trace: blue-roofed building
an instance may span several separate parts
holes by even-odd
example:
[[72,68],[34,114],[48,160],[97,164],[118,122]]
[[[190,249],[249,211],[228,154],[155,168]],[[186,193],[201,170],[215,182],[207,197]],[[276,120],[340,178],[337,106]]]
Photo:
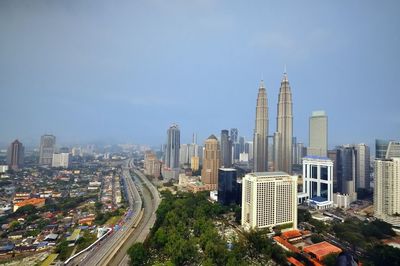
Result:
[[333,207],[333,161],[326,157],[311,155],[313,156],[307,156],[303,158],[303,189],[302,193],[299,193],[298,196],[299,203],[307,203],[311,207],[318,209],[327,209]]

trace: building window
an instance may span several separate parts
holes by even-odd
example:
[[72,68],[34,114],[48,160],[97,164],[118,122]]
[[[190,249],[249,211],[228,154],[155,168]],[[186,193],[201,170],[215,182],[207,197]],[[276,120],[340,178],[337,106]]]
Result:
[[318,175],[318,167],[316,166],[312,166],[311,169],[311,176],[313,179],[317,179]]
[[328,180],[328,167],[324,166],[321,166],[321,174],[320,178],[323,180]]

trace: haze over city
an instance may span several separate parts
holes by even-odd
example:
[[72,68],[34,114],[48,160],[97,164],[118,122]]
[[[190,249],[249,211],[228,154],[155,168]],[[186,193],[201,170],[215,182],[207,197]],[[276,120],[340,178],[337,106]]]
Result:
[[4,120],[0,132],[1,145],[6,146],[17,137],[27,145],[37,145],[42,134],[49,133],[56,135],[60,143],[74,143],[95,141],[144,143],[156,146],[164,143],[168,126],[174,122],[179,124],[182,134],[182,142],[189,142],[193,132],[197,132],[199,142],[203,142],[211,133],[217,133],[223,128],[236,127],[248,140],[252,140],[257,92],[260,80],[264,80],[268,97],[271,133],[275,130],[277,96],[285,65],[293,92],[294,135],[299,141],[308,142],[308,119],[313,110],[325,110],[329,118],[329,146],[346,143],[373,143],[375,138],[395,139],[399,136],[400,116],[398,81],[400,56],[399,1],[370,1],[330,2],[312,1],[305,5],[301,2],[281,1],[277,3],[258,1],[251,3],[236,1],[123,1],[117,4],[106,1],[34,1],[0,1],[0,89],[2,102],[0,112]]

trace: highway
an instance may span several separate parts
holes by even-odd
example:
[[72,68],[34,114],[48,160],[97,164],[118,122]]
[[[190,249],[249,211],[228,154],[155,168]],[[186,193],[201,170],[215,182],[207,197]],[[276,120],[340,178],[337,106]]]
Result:
[[156,220],[156,211],[161,201],[159,193],[152,183],[147,179],[143,173],[135,169],[134,171],[136,175],[134,178],[135,184],[137,184],[142,193],[143,204],[144,208],[144,212],[143,217],[141,221],[138,225],[136,229],[131,235],[127,241],[125,246],[120,249],[114,258],[109,265],[114,266],[122,266],[129,265],[129,257],[127,253],[128,248],[134,243],[138,242],[142,242],[145,240],[149,233]]
[[136,242],[143,242],[146,238],[155,222],[156,218],[156,211],[161,201],[158,191],[148,179],[138,170],[134,169],[135,175],[132,177],[129,170],[134,168],[133,160],[127,160],[123,168],[123,177],[127,190],[127,195],[130,208],[133,214],[128,218],[120,230],[114,232],[96,247],[73,259],[68,265],[108,265],[112,266],[123,265],[129,265],[129,257],[126,252],[132,244]]
[[131,213],[130,217],[126,217],[125,222],[119,230],[115,231],[97,246],[89,251],[82,254],[68,263],[68,265],[107,265],[110,260],[115,254],[120,245],[124,244],[130,232],[137,223],[141,217],[141,211],[143,204],[140,194],[130,174],[129,170],[133,165],[133,160],[126,160],[123,169],[122,178],[124,179],[124,183],[127,191],[126,195],[129,203],[129,209]]

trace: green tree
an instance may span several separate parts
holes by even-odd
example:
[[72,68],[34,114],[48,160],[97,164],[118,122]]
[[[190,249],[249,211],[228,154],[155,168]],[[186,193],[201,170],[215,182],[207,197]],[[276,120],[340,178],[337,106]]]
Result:
[[323,260],[323,264],[327,266],[335,266],[336,264],[336,260],[339,254],[332,253],[332,254],[327,255]]
[[147,265],[148,253],[147,251],[143,245],[143,243],[135,243],[134,245],[129,248],[128,253],[130,257],[132,266],[136,266]]

